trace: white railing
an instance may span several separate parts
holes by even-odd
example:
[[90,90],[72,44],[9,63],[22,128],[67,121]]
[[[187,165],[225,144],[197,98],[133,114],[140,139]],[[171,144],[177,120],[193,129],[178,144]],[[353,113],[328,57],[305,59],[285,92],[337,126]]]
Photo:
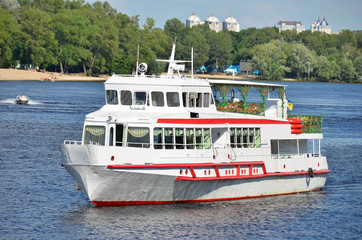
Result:
[[66,140],[65,139],[64,144],[69,145],[80,145],[83,143],[80,141],[70,140]]

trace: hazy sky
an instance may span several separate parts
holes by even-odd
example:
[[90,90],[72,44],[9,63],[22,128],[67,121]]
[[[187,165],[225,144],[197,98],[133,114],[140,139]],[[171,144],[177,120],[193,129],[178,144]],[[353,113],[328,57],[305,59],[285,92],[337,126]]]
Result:
[[[250,27],[255,27],[259,28],[276,25],[279,20],[300,20],[304,26],[306,30],[310,30],[310,25],[314,23],[319,17],[322,20],[324,16],[332,28],[332,32],[337,32],[343,29],[358,30],[362,30],[362,0],[247,0],[149,0],[108,0],[111,6],[120,12],[132,16],[139,15],[140,25],[144,24],[147,17],[155,18],[157,27],[163,28],[166,20],[173,18],[177,18],[184,23],[189,16],[194,12],[201,20],[205,20],[208,16],[212,14],[222,21],[231,14],[240,24],[241,30]],[[93,3],[96,0],[87,0],[87,2]]]

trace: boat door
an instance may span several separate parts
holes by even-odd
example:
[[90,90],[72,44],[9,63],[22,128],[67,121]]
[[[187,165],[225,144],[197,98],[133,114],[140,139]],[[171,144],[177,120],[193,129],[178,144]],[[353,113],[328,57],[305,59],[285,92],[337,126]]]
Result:
[[228,156],[229,152],[228,143],[228,136],[227,138],[228,132],[228,128],[212,128],[212,146],[214,158],[215,163],[216,162],[225,162],[229,161]]

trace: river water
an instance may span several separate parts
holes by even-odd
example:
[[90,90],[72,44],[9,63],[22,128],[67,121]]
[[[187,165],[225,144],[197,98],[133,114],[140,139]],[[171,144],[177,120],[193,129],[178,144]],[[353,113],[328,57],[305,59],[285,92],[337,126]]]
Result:
[[[287,96],[294,104],[293,113],[312,114],[323,114],[323,124],[324,138],[322,142],[322,153],[327,156],[331,172],[328,176],[325,188],[321,191],[309,193],[225,202],[97,208],[90,202],[84,192],[76,190],[74,182],[68,173],[60,166],[61,158],[58,146],[66,139],[81,140],[84,115],[100,108],[104,103],[104,94],[103,83],[62,82],[15,82],[5,81],[0,83],[0,239],[362,239],[362,173],[361,169],[362,151],[362,85],[323,83],[311,83],[287,82]],[[29,105],[16,105],[14,99],[17,94],[26,94],[31,100]]]

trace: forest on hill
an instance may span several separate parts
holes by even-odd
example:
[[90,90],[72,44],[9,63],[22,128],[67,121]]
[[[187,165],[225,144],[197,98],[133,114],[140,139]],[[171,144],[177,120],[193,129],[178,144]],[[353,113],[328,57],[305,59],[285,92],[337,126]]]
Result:
[[232,64],[239,64],[240,60],[250,60],[254,69],[260,70],[260,79],[279,80],[283,78],[292,78],[316,81],[362,82],[362,31],[343,30],[338,34],[324,34],[316,32],[306,31],[298,34],[294,31],[284,31],[280,33],[277,28],[267,27],[259,29],[253,28],[243,29],[239,32],[217,32],[210,30],[206,24],[191,28],[185,27],[184,23],[175,18],[167,20],[163,29],[155,27],[155,20],[149,17],[144,25],[140,26],[138,16],[128,16],[116,10],[107,2],[96,2],[92,4],[79,0],[2,0],[0,4],[0,68],[20,66],[34,66],[44,70],[68,73],[83,73],[89,75],[120,73],[125,74],[131,73],[135,67],[138,45],[140,52],[140,60],[149,64],[149,73],[159,73],[165,71],[165,63],[156,62],[156,59],[168,59],[173,41],[177,39],[176,59],[190,60],[191,46],[194,50],[194,69],[204,66],[225,68]]

